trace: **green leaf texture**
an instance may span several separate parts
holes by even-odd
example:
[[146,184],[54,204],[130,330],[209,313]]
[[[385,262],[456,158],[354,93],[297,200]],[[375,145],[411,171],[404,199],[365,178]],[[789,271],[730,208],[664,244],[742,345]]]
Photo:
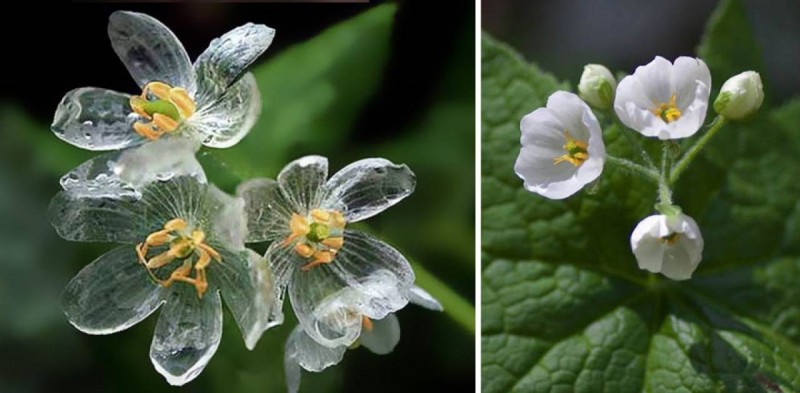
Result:
[[[552,92],[569,88],[520,57],[513,50],[485,35],[482,41],[482,233],[482,388],[484,392],[800,392],[800,288],[796,280],[800,272],[800,186],[797,181],[800,176],[800,100],[774,109],[765,106],[752,122],[725,127],[676,186],[676,202],[699,223],[706,242],[703,261],[690,282],[675,282],[639,270],[628,244],[630,233],[639,220],[653,213],[655,187],[607,166],[594,193],[583,192],[564,201],[552,201],[524,190],[512,167],[519,151],[519,122],[522,116],[543,105]],[[717,85],[736,72],[752,68],[759,60],[745,23],[744,8],[736,1],[723,1],[709,25],[701,50]],[[603,132],[609,153],[633,158],[620,129],[612,127]],[[747,52],[728,50],[734,37],[746,43]],[[735,26],[742,27],[732,38],[723,36]]]

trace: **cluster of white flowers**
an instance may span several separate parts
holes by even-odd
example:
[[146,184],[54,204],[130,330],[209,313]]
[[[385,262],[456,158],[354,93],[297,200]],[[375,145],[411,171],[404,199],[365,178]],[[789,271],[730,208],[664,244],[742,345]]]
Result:
[[[345,226],[375,215],[413,193],[416,179],[410,168],[382,159],[365,159],[351,164],[328,179],[328,160],[317,156],[303,157],[287,165],[275,179],[256,179],[243,182],[234,197],[209,184],[195,154],[202,145],[218,148],[232,147],[252,129],[261,108],[258,85],[246,68],[268,48],[276,32],[265,25],[245,24],[212,41],[193,65],[181,44],[170,30],[151,16],[130,12],[112,13],[108,31],[115,51],[143,91],[133,96],[101,88],[81,88],[69,91],[58,106],[51,130],[66,142],[85,149],[111,151],[81,165],[60,179],[63,190],[54,197],[50,209],[51,222],[60,236],[71,241],[122,243],[84,268],[68,284],[63,296],[63,310],[73,326],[88,334],[109,334],[124,330],[162,308],[150,348],[152,364],[172,385],[183,385],[198,376],[215,352],[222,335],[222,299],[226,302],[249,349],[254,347],[264,331],[283,322],[282,303],[287,291],[299,323],[287,341],[285,355],[288,390],[298,391],[301,368],[317,372],[340,361],[345,351],[359,343],[378,354],[390,353],[399,340],[399,324],[393,314],[411,302],[439,311],[441,304],[415,284],[414,272],[403,255],[383,241]],[[264,256],[245,247],[247,243],[271,242]]]
[[[612,73],[605,66],[594,64],[586,65],[578,87],[580,96],[564,91],[553,92],[544,108],[538,108],[521,119],[521,150],[515,165],[515,172],[523,181],[526,189],[551,199],[564,199],[576,193],[600,176],[606,163],[618,164],[629,172],[654,181],[657,185],[659,198],[656,209],[660,213],[643,219],[634,229],[630,238],[631,248],[640,268],[677,280],[688,280],[701,261],[704,242],[698,224],[673,204],[671,187],[699,151],[726,121],[746,119],[756,113],[765,98],[759,73],[748,71],[730,78],[723,86],[713,106],[718,115],[709,129],[682,158],[674,162],[671,151],[676,146],[669,141],[693,136],[702,128],[708,111],[711,80],[709,69],[701,59],[681,57],[672,62],[657,56],[651,63],[636,68],[634,73],[623,78],[618,84]],[[617,117],[621,123],[643,136],[656,138],[665,141],[660,168],[655,166],[654,161],[634,138],[634,151],[641,153],[642,163],[608,155],[604,145],[602,127],[589,105],[596,110],[604,112],[605,118]]]

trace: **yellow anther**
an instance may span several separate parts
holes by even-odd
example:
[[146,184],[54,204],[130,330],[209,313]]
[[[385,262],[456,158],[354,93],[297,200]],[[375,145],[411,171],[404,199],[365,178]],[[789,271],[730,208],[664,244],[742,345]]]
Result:
[[369,332],[373,330],[373,322],[368,317],[364,316],[362,316],[362,327],[365,331]]
[[158,139],[165,133],[173,132],[179,128],[181,121],[193,115],[196,110],[196,104],[189,94],[187,90],[181,87],[173,87],[163,82],[154,81],[146,84],[139,96],[132,96],[129,101],[131,110],[149,122],[136,121],[133,125],[134,131],[143,137],[152,140]]
[[344,240],[343,237],[329,237],[322,241],[321,243],[326,246],[335,250],[336,250],[340,249],[343,245]]
[[303,243],[299,243],[295,245],[294,249],[297,254],[305,258],[309,258],[314,255],[314,249],[311,247]]
[[306,236],[310,230],[310,226],[306,218],[295,213],[293,213],[289,223],[290,229],[290,235],[282,242],[283,246],[287,246],[293,241],[299,238]]
[[[200,299],[208,289],[206,270],[212,259],[221,262],[221,256],[217,251],[205,243],[205,233],[198,229],[193,230],[187,234],[188,225],[185,220],[178,218],[167,222],[162,230],[156,231],[147,236],[145,242],[138,244],[135,248],[139,260],[145,267],[153,279],[162,286],[169,287],[173,282],[178,281],[188,283],[194,286]],[[156,277],[153,271],[171,263],[176,260],[184,260],[182,264],[173,271],[167,280],[162,280]],[[155,247],[169,245],[166,251],[147,259],[148,247]],[[194,264],[191,259],[195,254],[198,258]],[[189,276],[193,267],[195,272],[194,277]]]
[[332,262],[335,255],[335,251],[318,251],[313,254],[313,260],[309,263],[301,266],[301,271],[309,271],[313,268],[322,264],[326,264]]
[[315,209],[311,211],[311,216],[316,222],[323,223],[327,223],[330,219],[331,215],[329,212],[322,210],[319,209]]
[[554,158],[554,166],[562,162],[568,162],[577,168],[579,166],[588,159],[588,145],[586,142],[578,140],[572,137],[567,130],[564,130],[564,136],[566,141],[563,147],[566,153],[564,155]]
[[671,246],[673,245],[679,240],[680,236],[680,234],[676,232],[674,232],[659,238],[659,242],[663,244],[668,244],[666,245]]
[[338,211],[332,211],[331,215],[332,215],[331,225],[336,228],[338,228],[343,229],[346,224],[346,221],[343,215],[343,214]]
[[651,112],[658,117],[668,124],[679,119],[682,115],[681,111],[677,107],[676,102],[677,98],[675,94],[670,97],[669,103],[665,103],[657,104],[655,108],[651,109]]

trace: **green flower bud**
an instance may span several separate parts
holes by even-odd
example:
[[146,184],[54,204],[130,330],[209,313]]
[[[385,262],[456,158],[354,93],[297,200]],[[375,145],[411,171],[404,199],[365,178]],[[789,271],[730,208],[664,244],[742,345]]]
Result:
[[740,120],[745,119],[757,112],[764,100],[763,86],[759,73],[752,71],[746,71],[730,78],[723,85],[719,94],[714,103],[714,108],[717,113],[730,120]]
[[612,105],[617,84],[616,80],[608,68],[602,65],[594,64],[585,65],[578,87],[580,97],[590,105],[595,108],[600,109],[608,109]]

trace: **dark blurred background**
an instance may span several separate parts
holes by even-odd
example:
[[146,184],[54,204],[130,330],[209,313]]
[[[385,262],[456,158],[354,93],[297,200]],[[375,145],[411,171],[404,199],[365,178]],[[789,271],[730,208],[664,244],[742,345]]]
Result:
[[[48,128],[58,101],[70,89],[92,85],[137,94],[139,90],[111,49],[106,32],[108,17],[117,8],[149,13],[173,30],[193,60],[216,37],[245,22],[263,23],[278,30],[273,44],[254,67],[265,109],[250,135],[234,148],[199,153],[211,180],[230,192],[240,180],[255,176],[274,176],[286,162],[304,154],[328,155],[332,173],[353,160],[378,155],[407,164],[417,173],[418,188],[411,197],[362,226],[401,250],[417,267],[418,283],[445,302],[446,313],[437,313],[410,306],[398,313],[403,336],[393,355],[376,356],[363,349],[350,350],[342,364],[319,374],[305,373],[301,392],[344,392],[472,391],[474,387],[474,128],[474,6],[435,9],[418,2],[401,2],[386,23],[374,12],[357,24],[314,41],[325,30],[387,4],[374,1],[368,4],[67,4],[15,4],[1,13],[16,22],[0,24],[4,38],[0,102],[0,354],[0,392],[175,392],[153,368],[148,355],[156,314],[126,331],[108,336],[87,336],[70,327],[58,306],[61,289],[74,274],[114,245],[69,243],[56,237],[46,220],[48,200],[58,191],[59,176],[97,153],[82,151],[58,140]],[[223,339],[219,349],[201,376],[179,390],[190,392],[283,392],[283,342],[296,321],[290,314],[283,326],[267,332],[252,353],[245,349],[240,334],[226,310]]]
[[[524,56],[561,79],[577,84],[585,63],[603,63],[613,71],[632,73],[636,66],[646,64],[658,54],[671,60],[682,55],[693,56],[702,36],[704,27],[717,3],[713,0],[679,0],[665,1],[602,0],[516,1],[512,0],[483,0],[482,5],[482,28],[498,39],[511,45]],[[800,91],[800,3],[796,0],[744,0],[750,22],[763,53],[778,54],[765,58],[767,78],[771,83],[771,98],[778,102]],[[718,85],[724,81],[712,81]]]

